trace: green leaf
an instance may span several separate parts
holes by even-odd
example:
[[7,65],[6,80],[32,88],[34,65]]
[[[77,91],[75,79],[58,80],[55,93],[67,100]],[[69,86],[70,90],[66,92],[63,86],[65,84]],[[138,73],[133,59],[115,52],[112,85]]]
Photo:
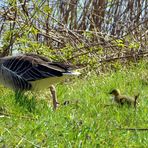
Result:
[[48,5],[44,5],[46,6],[43,6],[43,9],[45,13],[51,13],[51,9]]

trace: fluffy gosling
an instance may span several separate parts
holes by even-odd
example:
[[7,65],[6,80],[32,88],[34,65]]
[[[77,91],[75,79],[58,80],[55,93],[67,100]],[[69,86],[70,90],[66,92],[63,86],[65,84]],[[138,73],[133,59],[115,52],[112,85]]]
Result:
[[114,89],[108,94],[112,94],[114,97],[114,101],[119,104],[122,105],[127,104],[129,106],[133,105],[136,109],[137,100],[139,96],[139,94],[133,97],[125,96],[126,95],[121,95],[120,91],[118,89]]

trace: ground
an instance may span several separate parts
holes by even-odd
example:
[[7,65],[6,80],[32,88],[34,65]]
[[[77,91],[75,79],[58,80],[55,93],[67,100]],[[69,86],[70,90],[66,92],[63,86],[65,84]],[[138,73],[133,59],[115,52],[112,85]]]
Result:
[[[41,96],[45,91],[40,94],[40,99],[34,100],[34,97],[27,102],[16,103],[13,92],[1,87],[0,92],[1,99],[0,100],[0,147],[73,147],[144,147],[148,147],[148,107],[148,66],[147,61],[140,61],[138,64],[114,71],[107,72],[106,74],[102,74],[98,76],[92,73],[89,76],[77,78],[63,84],[56,85],[59,101],[61,104],[57,110],[53,111],[47,100],[47,95]],[[121,107],[111,101],[111,97],[108,93],[112,88],[117,88],[121,90],[122,93],[131,96],[141,93],[138,99],[139,103],[136,110],[132,107],[130,108],[126,106]],[[63,102],[68,100],[70,103],[66,105],[62,105]],[[132,128],[135,130],[128,130],[128,128]]]

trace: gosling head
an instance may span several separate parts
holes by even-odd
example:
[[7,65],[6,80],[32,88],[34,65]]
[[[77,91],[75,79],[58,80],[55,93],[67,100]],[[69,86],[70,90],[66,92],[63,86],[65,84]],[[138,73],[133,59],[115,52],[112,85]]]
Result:
[[115,96],[116,96],[120,95],[120,91],[118,89],[114,89],[108,94],[111,94]]

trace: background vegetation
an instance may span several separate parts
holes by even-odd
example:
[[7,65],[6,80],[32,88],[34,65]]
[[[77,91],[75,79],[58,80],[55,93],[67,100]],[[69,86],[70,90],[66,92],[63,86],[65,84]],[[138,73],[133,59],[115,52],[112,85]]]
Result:
[[0,35],[2,56],[10,54],[15,50],[26,52],[34,52],[48,56],[51,60],[55,60],[73,63],[80,66],[86,66],[90,65],[94,67],[97,63],[97,67],[104,67],[106,62],[121,60],[125,62],[125,59],[136,60],[140,57],[146,56],[148,55],[147,50],[148,25],[147,8],[148,4],[147,0],[132,0],[128,1],[120,0],[113,0],[109,1],[105,0],[59,0],[52,1],[48,0],[39,1],[29,0],[9,0],[1,2],[0,25]]
[[[43,92],[37,100],[30,94],[18,104],[14,98],[14,93],[1,86],[0,93],[0,147],[120,147],[147,147],[148,135],[147,129],[148,127],[147,109],[148,103],[148,59],[148,0],[131,0],[127,1],[123,0],[53,0],[6,0],[0,2],[0,57],[15,54],[20,52],[25,53],[34,52],[38,54],[47,56],[52,61],[59,61],[72,64],[81,69],[82,74],[79,79],[75,79],[65,83],[65,85],[59,84],[57,87],[58,96],[61,104],[57,111],[53,112],[49,104],[49,96],[48,92]],[[136,110],[134,108],[120,107],[110,101],[108,93],[112,88],[118,88],[124,93],[132,96],[140,92],[139,105]],[[63,102],[69,100],[69,105],[64,106]]]

